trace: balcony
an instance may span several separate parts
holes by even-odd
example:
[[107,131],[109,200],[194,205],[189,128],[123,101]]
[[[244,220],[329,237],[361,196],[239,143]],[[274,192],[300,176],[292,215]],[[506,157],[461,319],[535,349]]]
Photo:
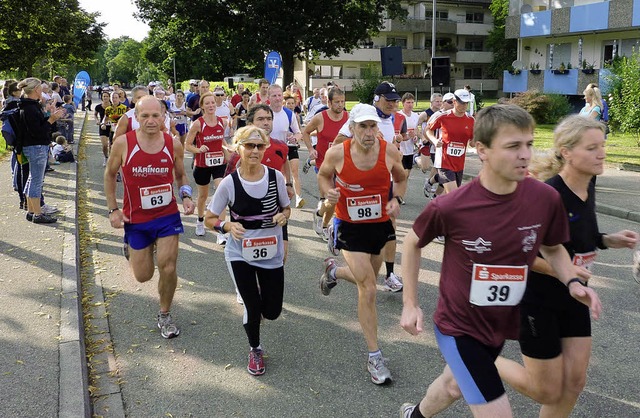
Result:
[[455,63],[468,63],[487,64],[492,62],[493,54],[492,52],[480,51],[458,51],[455,56]]
[[489,32],[494,26],[490,24],[470,23],[456,23],[456,33],[459,35],[488,36]]
[[495,79],[459,79],[455,78],[455,85],[454,89],[462,89],[466,85],[470,85],[474,92],[495,91],[499,90],[499,80]]
[[[431,80],[428,78],[394,78],[388,77],[389,80],[392,80],[399,92],[404,92],[408,91],[412,92],[416,90],[423,92],[430,91],[431,87]],[[348,92],[353,91],[353,83],[361,80],[354,78],[341,78],[311,77],[309,89],[322,88],[329,81],[336,83],[343,91]]]
[[394,32],[410,32],[414,33],[425,32],[431,32],[431,20],[420,19],[418,18],[408,18],[403,22],[398,19],[389,19],[385,20],[384,25],[383,31]]
[[403,63],[425,63],[430,62],[431,56],[430,49],[414,49],[402,48],[402,57]]
[[611,73],[605,69],[597,69],[593,73],[588,74],[579,69],[571,69],[562,73],[552,70],[535,71],[535,72],[523,70],[518,74],[514,74],[504,71],[503,91],[506,93],[518,93],[530,90],[538,90],[544,93],[552,94],[575,95],[579,95],[589,83],[595,83],[602,87],[604,92],[607,92],[610,82],[606,76]]
[[379,45],[371,48],[357,48],[352,51],[353,52],[347,53],[342,52],[337,56],[329,58],[325,55],[321,55],[317,61],[318,62],[323,61],[341,61],[376,62],[380,62],[381,58]]

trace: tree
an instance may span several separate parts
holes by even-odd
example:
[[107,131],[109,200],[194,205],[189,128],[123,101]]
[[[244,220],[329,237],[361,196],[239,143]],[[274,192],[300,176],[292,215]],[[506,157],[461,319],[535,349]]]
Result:
[[622,56],[616,59],[610,68],[612,73],[608,80],[612,88],[608,99],[610,123],[613,129],[618,129],[624,133],[633,133],[636,137],[636,142],[640,147],[640,51],[633,49],[631,57]]
[[[2,0],[0,4],[0,16],[4,17],[0,30],[0,71],[13,73],[19,76],[41,75],[48,76],[59,68],[68,69],[73,67],[89,65],[93,60],[95,52],[104,41],[103,24],[97,23],[96,19],[99,14],[87,12],[80,8],[77,0]],[[34,74],[37,68],[40,74]]]
[[[283,59],[284,85],[293,81],[294,58],[305,59],[310,52],[334,56],[352,49],[361,41],[377,33],[384,23],[384,18],[405,18],[406,12],[396,0],[337,0],[315,1],[281,0],[277,1],[259,0],[238,0],[231,2],[224,0],[204,0],[197,2],[182,0],[136,0],[141,16],[153,28],[170,25],[175,21],[179,21],[190,40],[200,42],[194,47],[203,51],[212,51],[216,66],[220,70],[233,67],[229,61],[249,63],[253,68],[261,68],[265,54],[271,50],[279,51]],[[176,31],[166,31],[172,45],[179,45]],[[289,11],[293,14],[289,17],[285,15]]]
[[509,10],[509,0],[492,0],[490,7],[494,21],[494,28],[489,32],[486,43],[487,47],[493,52],[493,59],[488,69],[488,75],[492,78],[501,78],[504,70],[510,67],[517,56],[517,39],[505,39],[505,25]]

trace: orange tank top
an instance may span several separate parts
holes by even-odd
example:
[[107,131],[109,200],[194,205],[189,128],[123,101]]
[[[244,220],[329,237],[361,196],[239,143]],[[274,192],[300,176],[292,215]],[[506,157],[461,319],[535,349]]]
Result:
[[379,140],[380,148],[376,164],[371,170],[361,170],[356,167],[352,160],[350,151],[351,139],[343,142],[344,154],[344,162],[342,170],[336,176],[336,186],[340,191],[340,197],[336,206],[336,217],[343,221],[355,223],[375,223],[384,222],[390,219],[385,209],[389,198],[390,184],[390,174],[386,164],[386,151],[387,143],[383,140]]

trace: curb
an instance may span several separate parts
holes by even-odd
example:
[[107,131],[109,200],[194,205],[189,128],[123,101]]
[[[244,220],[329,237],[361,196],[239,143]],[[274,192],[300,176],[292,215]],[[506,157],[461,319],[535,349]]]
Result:
[[640,212],[634,211],[629,211],[629,210],[610,205],[598,203],[596,201],[596,212],[636,222],[640,223]]
[[[81,292],[78,258],[79,250],[79,243],[76,236],[78,230],[76,188],[78,172],[76,164],[72,164],[72,176],[67,182],[67,194],[74,197],[75,204],[70,207],[65,216],[73,222],[73,229],[66,228],[64,232],[62,256],[62,266],[60,320],[59,365],[60,369],[58,417],[71,418],[84,417],[88,418],[92,416],[89,392],[88,372],[86,357],[83,320],[81,302]],[[88,113],[85,113],[76,145],[82,140]]]

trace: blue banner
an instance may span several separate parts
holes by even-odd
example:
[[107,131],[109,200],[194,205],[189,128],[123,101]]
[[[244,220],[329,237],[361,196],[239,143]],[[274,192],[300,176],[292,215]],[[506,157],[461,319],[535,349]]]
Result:
[[91,83],[90,75],[85,71],[80,71],[76,76],[74,81],[73,90],[73,101],[77,109],[79,104],[82,100],[82,96],[84,95]]
[[277,51],[271,51],[267,56],[265,62],[265,79],[269,81],[271,85],[275,83],[280,71],[282,61],[281,56]]

